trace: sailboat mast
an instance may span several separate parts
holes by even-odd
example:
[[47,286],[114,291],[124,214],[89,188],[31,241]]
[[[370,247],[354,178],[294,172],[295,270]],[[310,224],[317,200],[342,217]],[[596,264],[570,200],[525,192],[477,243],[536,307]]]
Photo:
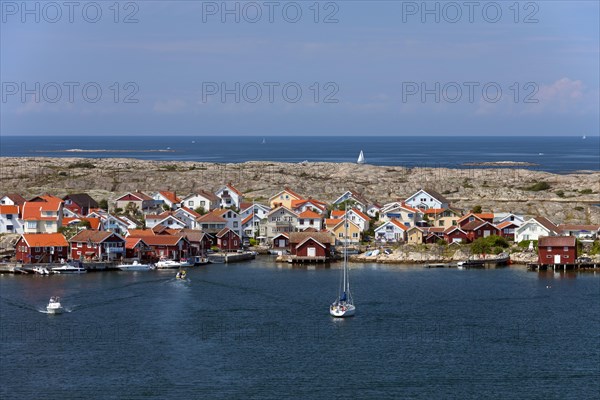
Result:
[[345,215],[344,222],[345,226],[344,243],[344,255],[343,276],[343,287],[344,292],[347,292],[347,255],[348,233],[347,211],[347,203],[345,206]]

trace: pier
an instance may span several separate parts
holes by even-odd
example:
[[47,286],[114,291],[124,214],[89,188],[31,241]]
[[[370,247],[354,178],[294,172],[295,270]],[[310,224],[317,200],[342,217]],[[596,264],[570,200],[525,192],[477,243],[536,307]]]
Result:
[[551,269],[555,271],[565,270],[591,270],[600,269],[600,263],[596,262],[586,262],[584,263],[560,264],[551,264],[529,263],[527,265],[527,269],[535,271],[546,270]]

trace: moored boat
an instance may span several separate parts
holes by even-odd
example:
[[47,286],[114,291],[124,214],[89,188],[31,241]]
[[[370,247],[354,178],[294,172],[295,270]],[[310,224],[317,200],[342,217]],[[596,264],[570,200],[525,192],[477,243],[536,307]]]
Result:
[[151,264],[146,264],[140,263],[137,261],[135,261],[131,264],[121,264],[116,266],[119,270],[126,271],[146,271],[154,269],[154,266]]
[[159,269],[174,269],[179,268],[181,267],[181,263],[177,261],[171,260],[162,259],[156,263],[156,268]]
[[53,273],[62,274],[78,274],[87,273],[86,269],[82,267],[70,265],[68,264],[64,264],[59,267],[55,267],[51,269]]

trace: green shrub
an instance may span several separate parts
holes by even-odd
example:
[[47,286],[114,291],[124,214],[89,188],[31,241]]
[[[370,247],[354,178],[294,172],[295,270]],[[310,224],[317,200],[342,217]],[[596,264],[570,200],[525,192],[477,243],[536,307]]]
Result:
[[588,188],[587,189],[583,189],[578,192],[581,194],[592,194],[593,192],[593,190]]
[[526,188],[525,190],[532,191],[542,191],[550,189],[550,185],[546,182],[545,182],[541,181],[543,182],[538,182]]
[[556,195],[561,198],[564,198],[564,191],[560,190],[559,190],[555,192]]
[[574,206],[574,210],[579,211],[584,211],[584,207],[580,206],[576,206],[575,208]]
[[593,242],[590,252],[591,255],[596,255],[600,254],[600,240],[597,240]]
[[78,168],[91,169],[95,168],[95,165],[93,163],[86,161],[77,161],[79,162],[70,163],[72,164],[68,165],[68,168],[72,169],[74,168]]

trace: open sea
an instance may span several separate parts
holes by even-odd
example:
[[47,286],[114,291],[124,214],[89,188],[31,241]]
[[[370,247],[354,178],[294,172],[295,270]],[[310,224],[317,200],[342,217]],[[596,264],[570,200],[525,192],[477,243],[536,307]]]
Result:
[[[4,399],[378,399],[597,399],[600,392],[600,273],[529,272],[519,267],[490,270],[431,269],[352,263],[350,275],[357,308],[356,317],[337,321],[328,315],[328,305],[335,297],[340,274],[339,264],[328,268],[295,268],[276,264],[265,255],[249,263],[215,264],[188,270],[189,283],[174,280],[175,271],[89,273],[81,276],[44,276],[0,275],[0,397]],[[60,296],[69,313],[53,316],[42,312],[50,296]]]
[[323,136],[240,137],[230,136],[208,137],[178,136],[28,136],[24,137],[0,136],[0,157],[29,157],[40,156],[49,157],[134,158],[152,160],[187,161],[200,161],[222,163],[236,163],[250,161],[275,161],[295,163],[306,160],[312,162],[356,162],[359,152],[363,149],[367,164],[391,166],[468,168],[467,163],[507,161],[524,162],[535,164],[526,168],[557,173],[566,173],[581,170],[600,171],[600,136],[574,137],[492,136],[464,137],[398,136],[394,137],[358,136],[343,137]]

